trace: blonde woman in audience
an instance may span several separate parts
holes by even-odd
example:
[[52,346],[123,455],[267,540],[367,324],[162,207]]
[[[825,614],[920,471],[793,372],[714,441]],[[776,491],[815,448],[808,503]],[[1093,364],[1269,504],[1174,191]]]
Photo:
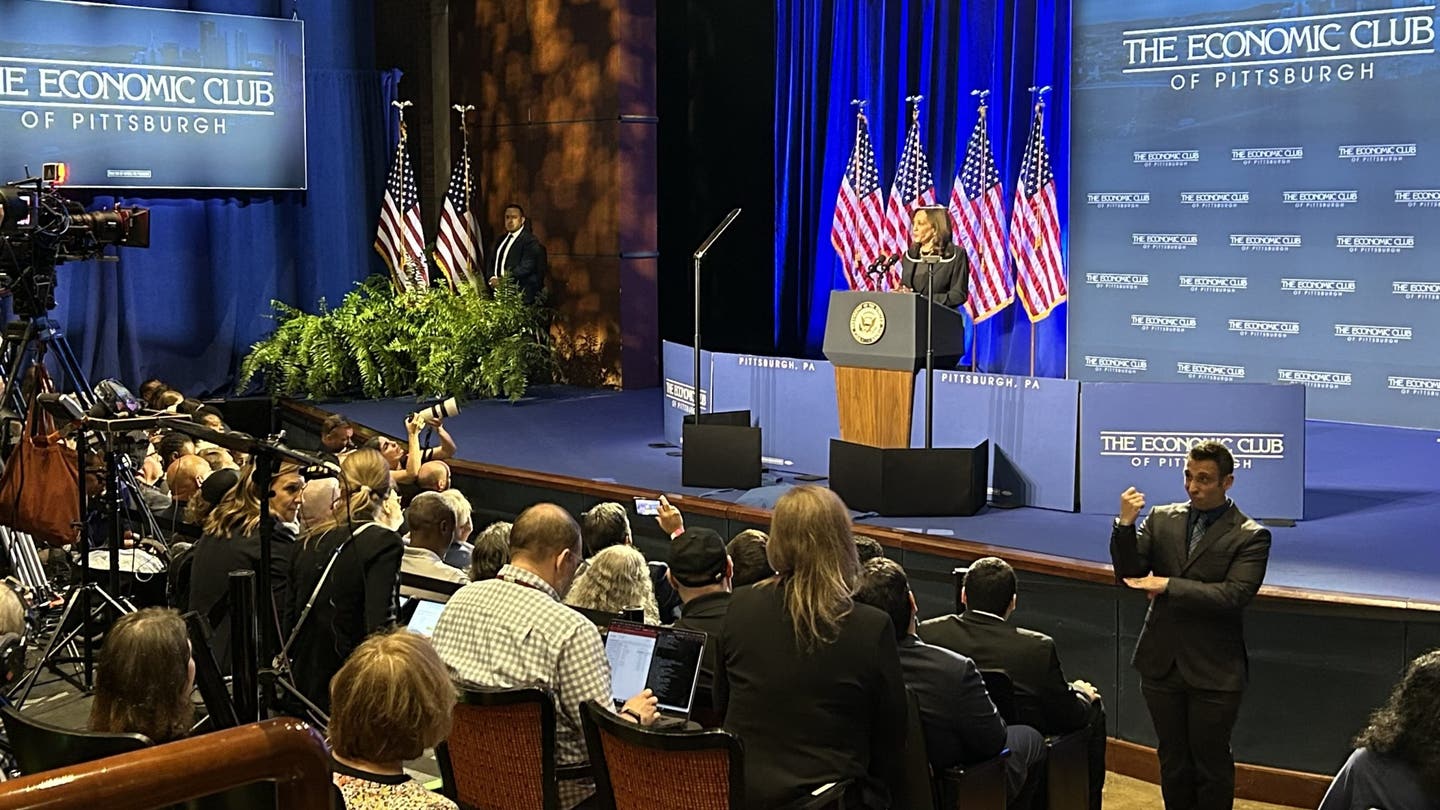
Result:
[[632,546],[618,545],[605,548],[588,560],[589,566],[575,581],[565,601],[571,606],[617,614],[627,608],[639,607],[643,609],[644,621],[649,624],[659,624],[659,612],[648,568],[643,555]]
[[349,810],[456,810],[456,805],[405,774],[404,762],[417,759],[449,734],[456,695],[447,671],[428,639],[400,630],[371,636],[356,648],[329,684],[332,712],[328,729],[335,782]]
[[[363,449],[348,454],[340,463],[343,471],[341,497],[329,518],[307,528],[294,559],[292,601],[288,616],[296,637],[290,652],[296,687],[325,712],[328,704],[330,680],[351,653],[369,634],[395,624],[399,610],[399,578],[404,545],[396,530],[403,519],[388,463],[377,450]],[[302,615],[313,597],[310,613],[302,620]]]
[[89,719],[91,731],[141,734],[158,744],[186,737],[194,721],[194,709],[189,696],[194,686],[195,667],[185,624],[176,610],[165,608],[148,608],[120,617],[106,634],[96,673],[94,699]]
[[905,731],[906,697],[895,634],[887,613],[851,599],[860,570],[847,507],[831,490],[809,485],[793,488],[780,497],[774,508],[767,554],[777,576],[733,594],[715,649],[714,700],[725,728],[745,740],[747,806],[768,807],[798,799],[830,781],[855,780],[845,806],[880,809],[889,806],[887,775],[894,774]]

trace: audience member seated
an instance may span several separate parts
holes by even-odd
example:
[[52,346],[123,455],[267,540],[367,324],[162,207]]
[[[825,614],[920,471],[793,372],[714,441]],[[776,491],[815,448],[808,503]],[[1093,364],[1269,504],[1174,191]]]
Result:
[[[212,628],[211,647],[222,669],[228,672],[230,664],[231,614],[228,597],[229,572],[240,570],[258,570],[261,558],[260,492],[251,467],[244,470],[235,486],[228,491],[205,520],[201,537],[192,549],[192,564],[188,606],[210,620]],[[272,518],[270,579],[272,594],[256,593],[257,604],[268,610],[272,599],[278,616],[282,616],[289,592],[291,563],[295,555],[295,524],[301,504],[304,482],[296,465],[285,463],[270,482],[268,509]],[[277,650],[261,650],[261,661],[268,661]],[[224,610],[215,610],[224,600]]]
[[992,758],[1008,747],[1011,753],[1005,762],[1007,804],[1012,808],[1029,808],[1045,756],[1044,739],[1036,729],[1023,725],[1006,725],[992,702],[975,661],[952,651],[923,643],[916,634],[916,606],[905,571],[899,564],[882,556],[873,558],[864,564],[854,600],[886,611],[895,627],[902,669],[907,685],[917,698],[928,757],[936,771],[954,766],[974,764]]
[[727,545],[727,552],[733,564],[732,586],[736,589],[752,585],[775,575],[767,556],[768,535],[762,531],[754,529],[747,529],[736,534]]
[[871,559],[881,558],[885,556],[883,547],[876,539],[861,535],[857,535],[853,538],[857,548],[857,554],[859,562],[862,567]]
[[161,392],[168,390],[169,386],[165,383],[157,378],[151,378],[144,381],[137,390],[137,394],[147,407],[154,409],[159,409],[154,403]]
[[797,799],[822,785],[841,780],[856,781],[847,807],[888,808],[887,776],[895,773],[904,739],[907,701],[894,631],[885,612],[851,600],[859,569],[849,513],[841,499],[828,489],[803,484],[780,496],[773,513],[768,554],[779,576],[733,595],[715,651],[714,701],[727,729],[740,737],[745,748],[746,806],[766,807]]
[[626,506],[616,502],[602,502],[581,513],[579,522],[586,558],[592,558],[605,548],[618,545],[632,545],[633,539]]
[[181,457],[195,454],[196,450],[193,440],[189,437],[177,431],[170,431],[162,436],[156,446],[161,463],[167,472],[172,464]]
[[338,479],[333,477],[310,479],[305,485],[303,505],[300,514],[300,524],[303,531],[331,518],[340,497],[340,485]]
[[218,471],[224,469],[238,469],[239,467],[230,451],[225,448],[214,445],[196,449],[197,454],[206,460],[210,465],[212,471]]
[[707,632],[697,687],[697,697],[708,705],[712,692],[716,641],[723,627],[731,595],[731,580],[733,569],[726,551],[725,541],[718,533],[706,528],[692,528],[684,531],[671,542],[671,559],[667,576],[683,601],[682,617],[674,624],[679,628]]
[[571,606],[609,613],[617,613],[629,608],[642,607],[645,623],[657,625],[660,621],[659,611],[644,556],[632,546],[609,546],[590,559],[588,567],[576,579],[565,601]]
[[323,421],[320,428],[319,445],[315,454],[322,460],[338,464],[340,455],[353,449],[354,426],[347,417],[337,414],[332,414]]
[[335,782],[349,810],[455,810],[456,805],[444,796],[431,792],[404,771],[404,762],[417,759],[449,734],[456,691],[439,657],[425,638],[402,631],[371,636],[356,648],[329,684],[333,712],[328,727]]
[[511,556],[510,545],[511,523],[502,521],[491,524],[477,537],[473,547],[469,569],[469,577],[472,582],[495,578],[503,567],[510,562]]
[[428,491],[437,493],[446,491],[450,488],[451,472],[448,464],[441,460],[433,460],[422,463],[417,474],[417,484],[422,492]]
[[416,496],[425,492],[440,493],[450,489],[451,472],[448,464],[443,461],[435,460],[423,462],[418,469],[414,483],[400,487],[402,506],[407,508]]
[[1432,650],[1413,660],[1384,706],[1373,713],[1367,726],[1354,740],[1355,749],[1329,787],[1318,810],[1437,810],[1440,806],[1440,650]]
[[164,487],[164,476],[166,469],[162,462],[159,452],[152,446],[146,445],[147,451],[135,476],[141,499],[145,505],[152,513],[164,510],[171,505],[171,499]]
[[[165,509],[155,513],[156,520],[161,529],[166,532],[167,540],[177,532],[177,528],[182,524],[187,524],[186,515],[190,500],[196,496],[204,482],[211,474],[210,465],[198,456],[192,454],[179,456],[172,462],[167,470],[165,479],[171,496],[171,505]],[[197,532],[199,527],[189,523]]]
[[240,473],[234,469],[225,469],[217,471],[213,470],[199,490],[187,504],[184,518],[186,522],[202,527],[216,506],[239,481]]
[[[537,686],[551,693],[556,709],[555,754],[559,766],[588,761],[580,716],[581,704],[592,701],[612,706],[610,669],[598,629],[585,617],[561,603],[583,559],[580,527],[563,508],[543,502],[527,509],[516,519],[511,532],[511,562],[501,569],[497,578],[468,584],[452,596],[440,616],[433,633],[434,645],[441,658],[459,680],[480,686],[505,689]],[[648,689],[624,702],[621,715],[647,725],[654,722],[657,701]],[[564,781],[559,788],[562,808],[573,808],[594,790],[588,780]]]
[[1035,727],[1045,734],[1061,734],[1089,727],[1090,810],[1100,809],[1105,772],[1106,721],[1100,693],[1086,681],[1066,682],[1053,639],[1047,635],[1011,625],[1008,620],[1017,605],[1016,576],[1008,562],[990,556],[972,563],[964,580],[961,597],[966,609],[961,615],[949,615],[925,621],[919,627],[919,635],[926,643],[942,647],[972,658],[981,669],[1005,670],[1013,681],[1018,722]]
[[201,405],[192,412],[192,418],[198,423],[214,431],[226,432],[228,429],[224,421],[222,412],[213,405]]
[[[440,555],[447,549],[454,535],[455,516],[451,505],[437,492],[426,492],[417,496],[405,512],[406,523],[409,528],[408,545],[404,550],[401,566],[401,572],[443,581],[464,584],[470,581],[465,572],[444,563]],[[407,598],[417,597],[442,602],[448,599],[449,595],[405,586],[402,582],[400,593]]]
[[[446,564],[467,571],[471,564],[471,555],[473,548],[468,541],[474,529],[471,504],[464,494],[455,489],[449,488],[440,493],[455,513],[456,524],[453,538],[443,557]],[[505,558],[508,560],[508,550]],[[506,537],[508,543],[508,531]]]
[[190,696],[194,683],[195,669],[185,624],[176,610],[162,608],[146,608],[119,618],[105,635],[95,675],[95,691],[88,724],[91,731],[142,734],[158,745],[187,736],[195,719]]
[[7,634],[23,637],[28,636],[27,617],[27,609],[25,604],[14,588],[6,587],[0,587],[0,635]]
[[180,392],[173,389],[165,389],[155,395],[154,404],[154,409],[173,413],[177,412],[179,407],[185,401],[185,396]]
[[405,544],[395,530],[402,517],[388,465],[377,451],[365,449],[348,454],[342,461],[342,500],[330,517],[307,529],[294,559],[290,608],[286,613],[292,629],[291,661],[297,688],[323,711],[329,712],[330,681],[349,655],[369,634],[395,624],[399,611],[399,573]]
[[[633,536],[626,507],[618,502],[602,502],[581,514],[580,525],[588,560],[607,548],[620,545],[633,546]],[[647,563],[652,592],[659,612],[660,623],[670,624],[679,618],[681,600],[666,578],[666,564],[658,562]],[[679,513],[662,495],[662,514],[658,520],[663,530],[672,537],[684,528]],[[663,514],[667,511],[673,515]]]

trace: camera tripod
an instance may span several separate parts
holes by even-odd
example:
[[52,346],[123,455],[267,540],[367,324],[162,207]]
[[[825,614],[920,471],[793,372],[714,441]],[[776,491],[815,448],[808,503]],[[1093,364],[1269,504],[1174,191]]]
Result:
[[7,324],[0,342],[0,365],[6,372],[0,392],[0,407],[8,407],[21,419],[25,417],[27,403],[24,398],[22,382],[33,366],[44,363],[46,350],[53,348],[63,376],[87,410],[94,401],[92,389],[57,321],[47,315],[36,317],[21,317]]
[[[97,624],[107,626],[117,617],[135,611],[135,606],[121,591],[121,552],[125,531],[124,517],[127,511],[138,512],[153,530],[155,521],[141,497],[124,445],[130,431],[152,428],[177,417],[167,415],[162,417],[135,417],[124,419],[88,418],[77,433],[77,448],[82,471],[87,467],[86,460],[92,455],[91,434],[102,438],[105,489],[98,499],[98,507],[92,515],[83,477],[79,489],[81,524],[80,543],[80,580],[73,585],[38,661],[8,692],[17,708],[24,706],[42,671],[48,670],[84,693],[92,690],[94,683],[94,629]],[[107,547],[109,554],[108,590],[98,582],[90,565],[91,551]]]

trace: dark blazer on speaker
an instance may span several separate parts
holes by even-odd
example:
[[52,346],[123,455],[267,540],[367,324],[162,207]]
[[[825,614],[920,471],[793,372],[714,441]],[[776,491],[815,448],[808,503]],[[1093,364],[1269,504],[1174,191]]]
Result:
[[950,245],[937,263],[932,264],[919,262],[920,252],[918,245],[912,244],[901,259],[901,284],[922,296],[928,293],[930,267],[934,267],[933,301],[946,307],[955,308],[963,304],[968,298],[969,260],[966,252]]
[[783,599],[782,579],[734,592],[715,650],[714,699],[725,728],[741,738],[745,748],[746,807],[767,808],[797,799],[825,783],[854,778],[863,808],[888,807],[888,781],[896,771],[906,729],[907,697],[895,636],[888,616],[877,608],[857,603],[842,621],[835,641],[808,652],[801,650]]
[[1114,524],[1109,548],[1117,577],[1140,577],[1151,574],[1170,578],[1167,590],[1152,600],[1131,662],[1143,678],[1161,679],[1175,665],[1186,683],[1193,688],[1223,691],[1242,691],[1248,678],[1248,661],[1243,632],[1243,611],[1258,591],[1265,577],[1272,534],[1233,505],[1206,532],[1187,555],[1187,502],[1156,506],[1138,527]]
[[1014,722],[1031,726],[1046,734],[1066,733],[1087,725],[1089,701],[1070,687],[1064,676],[1053,639],[1047,635],[1015,626],[997,616],[968,610],[962,614],[943,616],[919,624],[919,635],[925,643],[945,648],[969,657],[983,670],[1004,670],[1014,683],[1016,716]]

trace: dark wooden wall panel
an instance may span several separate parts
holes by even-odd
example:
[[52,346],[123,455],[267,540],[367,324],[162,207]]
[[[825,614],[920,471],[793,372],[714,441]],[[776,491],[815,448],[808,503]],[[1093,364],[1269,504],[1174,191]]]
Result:
[[450,11],[452,82],[459,97],[473,100],[479,207],[491,248],[500,234],[503,206],[512,200],[523,206],[550,257],[549,285],[558,317],[552,330],[565,378],[576,384],[639,387],[657,384],[659,348],[654,262],[656,246],[655,65],[655,0],[532,0],[523,4],[498,0],[453,0]]

